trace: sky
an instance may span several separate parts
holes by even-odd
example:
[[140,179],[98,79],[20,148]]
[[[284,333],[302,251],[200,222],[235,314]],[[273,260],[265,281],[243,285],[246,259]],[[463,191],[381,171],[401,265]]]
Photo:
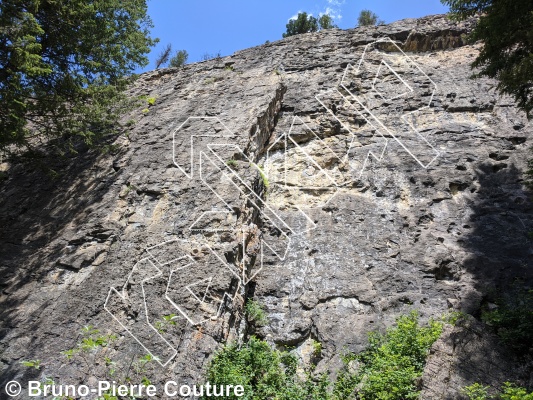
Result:
[[152,36],[161,39],[149,55],[150,64],[137,72],[153,70],[155,66],[155,59],[167,44],[171,44],[174,50],[185,50],[189,53],[188,63],[201,61],[204,54],[215,55],[219,52],[222,56],[231,55],[236,51],[262,44],[268,40],[272,42],[281,39],[288,20],[299,12],[304,11],[317,17],[325,12],[333,17],[336,24],[342,29],[348,29],[356,26],[357,17],[362,9],[368,9],[374,12],[387,23],[406,18],[414,18],[447,12],[448,8],[442,5],[439,0],[260,0],[148,0],[148,12],[154,24]]

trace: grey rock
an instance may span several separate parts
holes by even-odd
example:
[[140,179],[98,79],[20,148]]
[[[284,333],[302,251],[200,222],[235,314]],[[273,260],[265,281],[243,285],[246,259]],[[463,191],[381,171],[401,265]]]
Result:
[[[385,26],[304,34],[238,52],[231,56],[142,74],[129,90],[131,96],[145,95],[157,98],[146,114],[141,106],[123,119],[137,121],[115,140],[121,150],[111,155],[88,150],[74,159],[49,161],[60,175],[52,180],[37,168],[13,160],[2,167],[9,177],[0,183],[0,353],[0,386],[11,379],[49,376],[65,384],[110,376],[105,357],[115,360],[120,377],[146,352],[103,307],[111,287],[126,288],[127,297],[110,305],[123,325],[162,352],[163,341],[145,325],[146,318],[161,322],[161,316],[176,314],[175,324],[165,325],[161,335],[178,353],[165,368],[150,362],[143,373],[158,385],[171,378],[184,383],[198,383],[210,357],[221,344],[253,333],[279,345],[295,346],[305,355],[310,337],[323,343],[318,371],[338,366],[340,352],[364,350],[368,332],[390,327],[398,316],[417,308],[425,321],[454,309],[477,315],[491,288],[503,289],[517,278],[532,283],[532,248],[527,233],[533,230],[532,206],[524,181],[531,125],[509,98],[499,96],[491,79],[472,80],[469,65],[479,52],[479,45],[467,45],[464,37],[474,22],[454,23],[441,15],[414,20],[404,20]],[[377,56],[383,52],[398,62],[402,48],[427,76],[415,76],[413,64],[393,65],[400,77],[418,86],[412,99],[369,97],[364,101],[400,141],[365,121],[365,114],[349,114],[356,102],[340,103],[341,97],[329,100],[338,110],[330,114],[315,97],[339,86],[348,64],[356,66],[366,46],[385,36],[397,42],[384,42],[369,56],[370,68],[380,65]],[[200,308],[184,299],[185,311],[208,319],[195,327],[164,299],[173,261],[189,255],[199,268],[183,279],[195,280],[210,274],[219,275],[206,302],[218,305],[226,292],[233,297],[214,318],[212,307]],[[464,362],[462,356],[449,350],[450,327],[431,355],[423,380],[424,392],[458,393],[460,385],[468,381],[447,368],[453,388],[446,392],[439,362]],[[118,339],[85,357],[66,358],[61,352],[74,348],[82,341],[81,329],[90,324],[104,334],[117,333]],[[487,363],[499,363],[501,371],[491,384],[514,379],[509,353],[492,351],[493,339],[476,343],[480,372]],[[266,308],[269,322],[263,327],[243,321],[243,303],[252,296]],[[215,158],[206,140],[199,139],[191,171],[189,150],[191,135],[220,135],[231,131]],[[141,287],[144,275],[129,274],[137,263],[145,258],[160,268],[162,275]],[[342,163],[342,154],[360,157],[383,149],[381,161],[370,158],[361,176],[362,163],[352,167]],[[383,72],[385,78],[377,83],[379,90],[391,94],[403,86],[391,72]],[[174,240],[188,241],[189,246],[176,246],[155,255],[146,249]],[[353,73],[352,90],[363,76],[361,90],[370,90],[373,76]],[[417,137],[398,116],[419,109],[411,118],[420,133]],[[28,370],[19,362],[39,358],[42,370]],[[290,134],[293,139],[285,154],[283,136],[290,131],[295,116],[299,118]],[[205,152],[203,182],[198,173],[198,153]],[[260,263],[261,240],[271,246]],[[143,293],[151,299],[148,312],[142,305]],[[290,182],[308,187],[283,186],[285,175]],[[437,85],[430,105],[431,87],[428,78]],[[202,118],[184,125],[190,115]],[[337,189],[327,182],[342,180]],[[479,325],[480,336],[490,328]],[[180,298],[180,287],[171,295]]]

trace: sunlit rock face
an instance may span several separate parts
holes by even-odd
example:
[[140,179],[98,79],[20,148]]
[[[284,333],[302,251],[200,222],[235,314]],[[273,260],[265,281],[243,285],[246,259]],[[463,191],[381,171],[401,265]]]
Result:
[[[130,95],[156,98],[152,105],[142,104],[124,118],[124,130],[109,153],[85,152],[73,160],[54,160],[55,178],[24,164],[1,164],[9,177],[0,183],[1,265],[1,381],[46,376],[67,384],[101,380],[149,378],[157,386],[171,378],[189,384],[201,382],[206,363],[220,344],[254,334],[280,346],[294,346],[304,362],[318,362],[317,372],[337,369],[343,352],[364,350],[368,332],[387,328],[399,316],[416,308],[424,321],[457,309],[477,317],[493,291],[503,290],[518,279],[531,282],[532,255],[528,232],[533,231],[530,196],[523,187],[531,126],[509,98],[499,97],[492,79],[471,79],[470,66],[480,47],[465,42],[471,23],[453,23],[441,15],[382,26],[304,34],[238,52],[231,56],[141,75],[130,89]],[[455,398],[461,386],[477,381],[495,385],[520,378],[509,354],[497,347],[487,327],[471,321],[469,327],[446,328],[420,382],[424,398]],[[267,323],[248,323],[243,317],[243,304],[252,297],[266,310]],[[84,351],[83,340],[92,336],[107,341]],[[312,356],[312,339],[323,343],[320,358]],[[40,370],[23,367],[21,360],[41,360]],[[456,346],[478,340],[477,345],[460,354]],[[465,359],[469,351],[480,358],[474,363]],[[152,361],[139,361],[148,353]]]

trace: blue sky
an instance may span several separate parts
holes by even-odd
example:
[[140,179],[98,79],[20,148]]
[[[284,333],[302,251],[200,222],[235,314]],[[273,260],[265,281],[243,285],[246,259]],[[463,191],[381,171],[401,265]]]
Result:
[[199,61],[205,53],[214,54],[220,52],[222,56],[233,54],[235,51],[262,44],[268,40],[272,42],[281,39],[288,20],[300,11],[305,11],[317,16],[323,13],[329,13],[340,28],[346,29],[355,27],[359,12],[364,9],[370,9],[387,23],[406,18],[413,18],[446,12],[447,8],[437,0],[267,0],[260,1],[250,0],[148,0],[149,14],[155,25],[151,35],[160,38],[160,42],[149,55],[150,63],[143,71],[154,70],[154,59],[169,42],[174,50],[185,49],[189,54],[189,63]]

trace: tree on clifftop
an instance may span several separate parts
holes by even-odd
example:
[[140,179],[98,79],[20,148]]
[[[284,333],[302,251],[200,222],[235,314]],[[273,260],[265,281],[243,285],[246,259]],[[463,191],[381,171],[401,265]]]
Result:
[[358,18],[358,26],[366,26],[383,25],[385,21],[379,20],[379,19],[378,15],[373,12],[369,10],[362,10],[359,15]]
[[0,150],[12,145],[27,145],[30,132],[32,136],[80,135],[88,144],[105,132],[116,117],[113,110],[117,97],[125,87],[125,78],[138,66],[145,66],[149,60],[145,56],[156,41],[149,36],[149,28],[153,26],[147,14],[146,0],[108,0],[96,1],[74,0],[67,1],[45,0],[1,0],[0,5]]
[[299,34],[318,31],[318,22],[316,18],[311,15],[308,16],[307,12],[298,13],[297,19],[291,19],[286,25],[286,32],[282,34],[284,38],[287,37]]
[[295,35],[300,34],[311,32],[315,32],[319,30],[338,28],[333,22],[332,18],[329,14],[324,14],[318,19],[310,15],[305,12],[300,12],[295,19],[291,19],[286,25],[286,32],[282,34],[284,38]]
[[479,20],[471,35],[472,40],[480,40],[484,43],[480,53],[471,66],[478,69],[475,76],[484,76],[495,78],[499,81],[498,89],[503,93],[513,96],[519,107],[525,111],[530,119],[533,117],[533,1],[529,0],[441,0],[443,4],[449,5],[453,18],[462,20],[475,15],[479,15]]
[[333,23],[333,18],[328,14],[324,14],[319,17],[318,22],[321,30],[328,29],[338,28],[338,26]]
[[184,66],[187,62],[188,58],[188,52],[185,50],[180,50],[176,52],[175,56],[170,59],[169,63],[170,67],[180,67]]
[[172,48],[171,44],[167,44],[167,45],[164,49],[158,56],[155,61],[155,68],[156,70],[160,68],[162,66],[168,63],[171,55],[172,49]]

